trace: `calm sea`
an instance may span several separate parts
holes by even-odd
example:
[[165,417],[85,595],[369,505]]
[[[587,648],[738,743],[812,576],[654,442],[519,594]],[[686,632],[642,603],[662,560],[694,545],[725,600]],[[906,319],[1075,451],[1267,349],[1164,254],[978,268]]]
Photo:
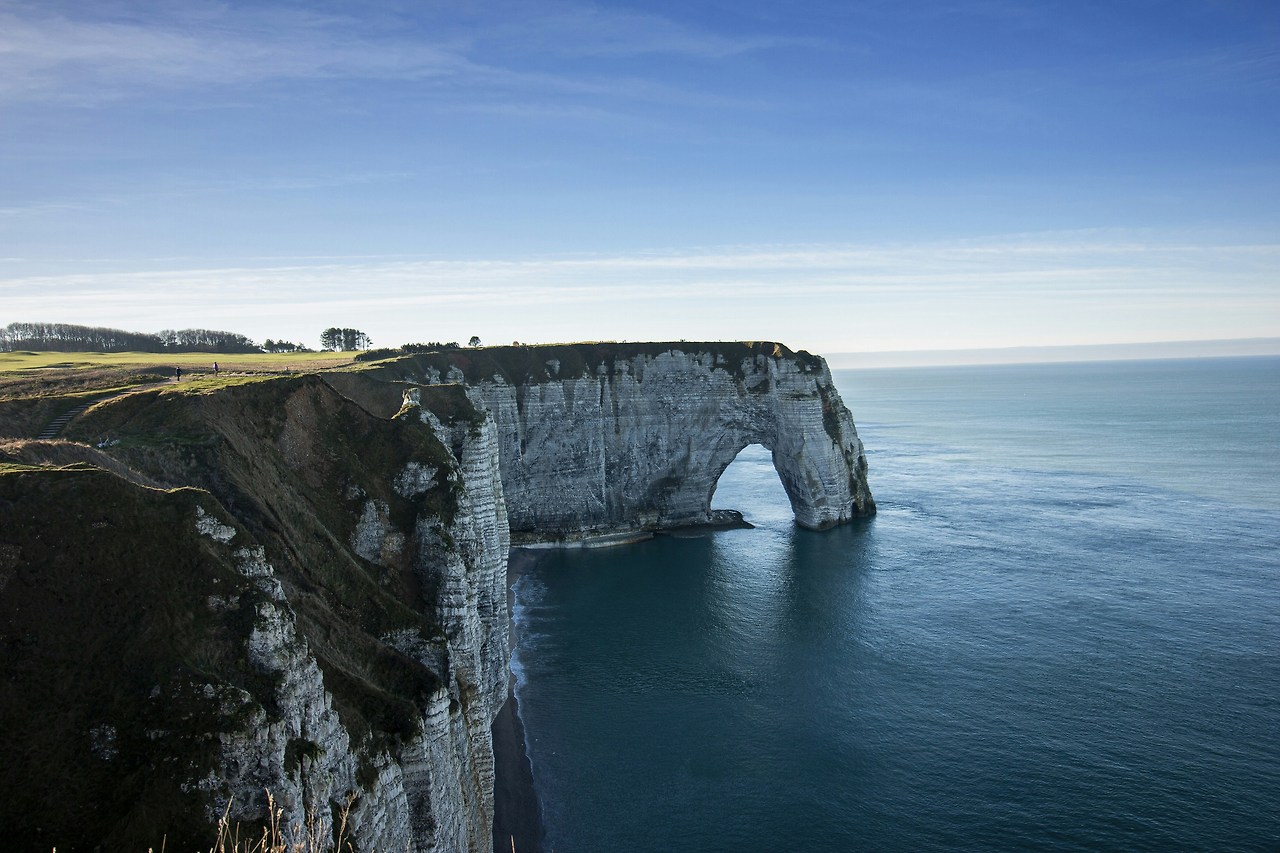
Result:
[[551,553],[517,580],[518,688],[551,851],[572,851],[1280,850],[1280,358],[836,372],[836,380],[869,451],[871,485],[881,512],[872,520],[820,534],[797,529],[767,452],[746,449],[721,480],[714,504],[741,509],[758,528],[597,551]]

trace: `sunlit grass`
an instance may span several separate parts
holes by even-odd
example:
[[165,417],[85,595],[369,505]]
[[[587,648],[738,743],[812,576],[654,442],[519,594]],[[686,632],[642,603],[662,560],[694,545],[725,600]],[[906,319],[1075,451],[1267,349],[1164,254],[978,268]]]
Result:
[[185,370],[181,381],[168,380],[156,386],[164,393],[208,394],[230,387],[273,380],[277,374],[222,372],[216,376],[211,373],[203,374],[187,374]]
[[[187,393],[204,393],[249,381],[256,376],[308,373],[319,370],[341,370],[355,368],[354,353],[325,352],[268,354],[154,353],[128,352],[124,353],[17,351],[0,353],[0,403],[18,403],[0,408],[0,435],[35,435],[41,426],[79,402],[106,397],[143,386],[168,384]],[[175,382],[175,370],[182,369],[181,383]],[[220,367],[215,377],[214,362]]]
[[43,369],[84,369],[133,366],[182,367],[187,369],[212,371],[212,366],[216,361],[221,368],[232,371],[258,371],[309,370],[347,365],[353,362],[356,352],[269,353],[152,353],[132,352],[110,353],[82,352],[16,351],[12,352],[0,352],[0,373],[17,371]]

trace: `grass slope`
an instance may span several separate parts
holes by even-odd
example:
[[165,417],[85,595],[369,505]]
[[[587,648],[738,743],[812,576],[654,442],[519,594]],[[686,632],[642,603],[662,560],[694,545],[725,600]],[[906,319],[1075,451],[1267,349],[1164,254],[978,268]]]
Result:
[[[448,522],[458,500],[449,451],[417,418],[379,418],[313,375],[288,377],[226,377],[141,391],[97,405],[70,426],[66,442],[13,442],[0,449],[0,680],[0,762],[0,821],[17,849],[159,848],[163,832],[171,848],[208,838],[209,826],[198,796],[181,793],[180,783],[211,768],[216,745],[209,734],[236,725],[216,697],[235,687],[270,712],[271,686],[246,664],[244,641],[253,624],[253,596],[245,594],[238,607],[214,613],[207,597],[249,589],[231,564],[230,549],[195,533],[196,506],[239,528],[233,545],[262,544],[354,743],[388,750],[414,731],[427,697],[448,674],[442,635],[431,614],[434,595],[416,572],[413,539],[372,563],[353,551],[353,533],[370,500],[384,506],[392,526],[408,534],[420,518]],[[468,423],[479,417],[460,388],[423,389],[423,404],[447,421]],[[389,632],[408,629],[442,649],[435,669],[405,657],[380,640]],[[394,478],[410,462],[440,468],[435,488],[410,499],[396,492]],[[357,378],[350,389],[389,408],[403,389]]]
[[[355,353],[228,354],[80,353],[18,351],[0,353],[0,437],[31,438],[60,415],[85,402],[117,394],[137,387],[166,382],[205,391],[259,376],[287,375],[352,366]],[[176,367],[183,368],[182,383],[175,382]],[[215,360],[221,368],[215,377],[212,366]]]
[[[254,608],[253,593],[231,564],[228,549],[194,533],[196,506],[222,513],[210,496],[191,489],[164,491],[141,488],[101,470],[75,468],[0,471],[0,516],[7,520],[0,540],[0,634],[4,648],[0,697],[0,762],[5,768],[0,810],[9,849],[145,849],[168,833],[171,841],[199,842],[209,833],[199,798],[181,793],[180,782],[211,769],[213,743],[205,733],[228,727],[221,706],[192,688],[204,684],[260,691],[260,676],[249,669],[241,647]],[[210,612],[205,599],[213,594],[241,595],[239,607],[222,615]]]

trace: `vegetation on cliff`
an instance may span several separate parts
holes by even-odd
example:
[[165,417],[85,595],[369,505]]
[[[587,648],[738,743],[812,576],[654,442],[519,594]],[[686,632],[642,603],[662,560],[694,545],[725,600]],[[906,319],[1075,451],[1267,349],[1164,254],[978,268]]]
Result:
[[[741,379],[743,361],[758,356],[794,359],[803,370],[815,369],[821,360],[805,351],[795,352],[776,342],[682,342],[588,342],[560,344],[496,346],[465,349],[447,347],[431,352],[418,353],[381,363],[384,368],[378,375],[401,376],[406,373],[421,375],[433,370],[443,377],[456,369],[469,384],[498,376],[511,385],[535,384],[580,377],[602,367],[612,373],[615,363],[641,356],[656,357],[666,352],[705,353],[715,357],[716,365]],[[396,353],[388,351],[385,357],[394,358]]]
[[[385,414],[377,416],[314,375],[292,377],[230,377],[135,392],[94,407],[72,423],[63,442],[8,441],[0,449],[0,639],[3,643],[0,759],[8,769],[0,786],[0,816],[11,844],[21,849],[139,849],[207,845],[209,806],[221,795],[217,781],[193,785],[213,770],[221,732],[234,731],[256,709],[272,718],[273,683],[245,655],[263,593],[235,565],[241,550],[262,548],[294,616],[298,636],[315,656],[343,726],[367,756],[415,734],[430,695],[448,675],[448,652],[429,603],[434,597],[414,568],[414,542],[363,557],[355,545],[367,506],[383,507],[393,527],[410,530],[420,517],[448,519],[455,510],[459,483],[452,455],[429,426],[416,417],[389,418],[402,389],[348,376],[348,390]],[[422,392],[423,406],[447,423],[479,418],[460,388],[435,388]],[[386,637],[407,632],[440,649],[434,670],[388,645]],[[396,488],[396,477],[410,465],[437,470],[429,488],[411,492]],[[285,757],[290,773],[303,773],[317,746],[299,740]],[[235,525],[227,544],[200,533],[201,517]]]

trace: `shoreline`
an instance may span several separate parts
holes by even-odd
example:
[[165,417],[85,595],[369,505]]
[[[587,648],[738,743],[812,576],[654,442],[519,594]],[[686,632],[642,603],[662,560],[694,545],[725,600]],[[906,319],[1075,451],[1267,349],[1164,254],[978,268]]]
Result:
[[[525,730],[520,714],[514,674],[508,673],[508,696],[491,727],[495,763],[493,840],[495,853],[542,853],[545,830],[540,804],[529,757]],[[536,562],[537,555],[517,546],[511,549],[508,559],[507,590],[509,612],[512,616],[509,628],[509,645],[514,650],[517,641],[514,617],[514,583],[525,569]]]

